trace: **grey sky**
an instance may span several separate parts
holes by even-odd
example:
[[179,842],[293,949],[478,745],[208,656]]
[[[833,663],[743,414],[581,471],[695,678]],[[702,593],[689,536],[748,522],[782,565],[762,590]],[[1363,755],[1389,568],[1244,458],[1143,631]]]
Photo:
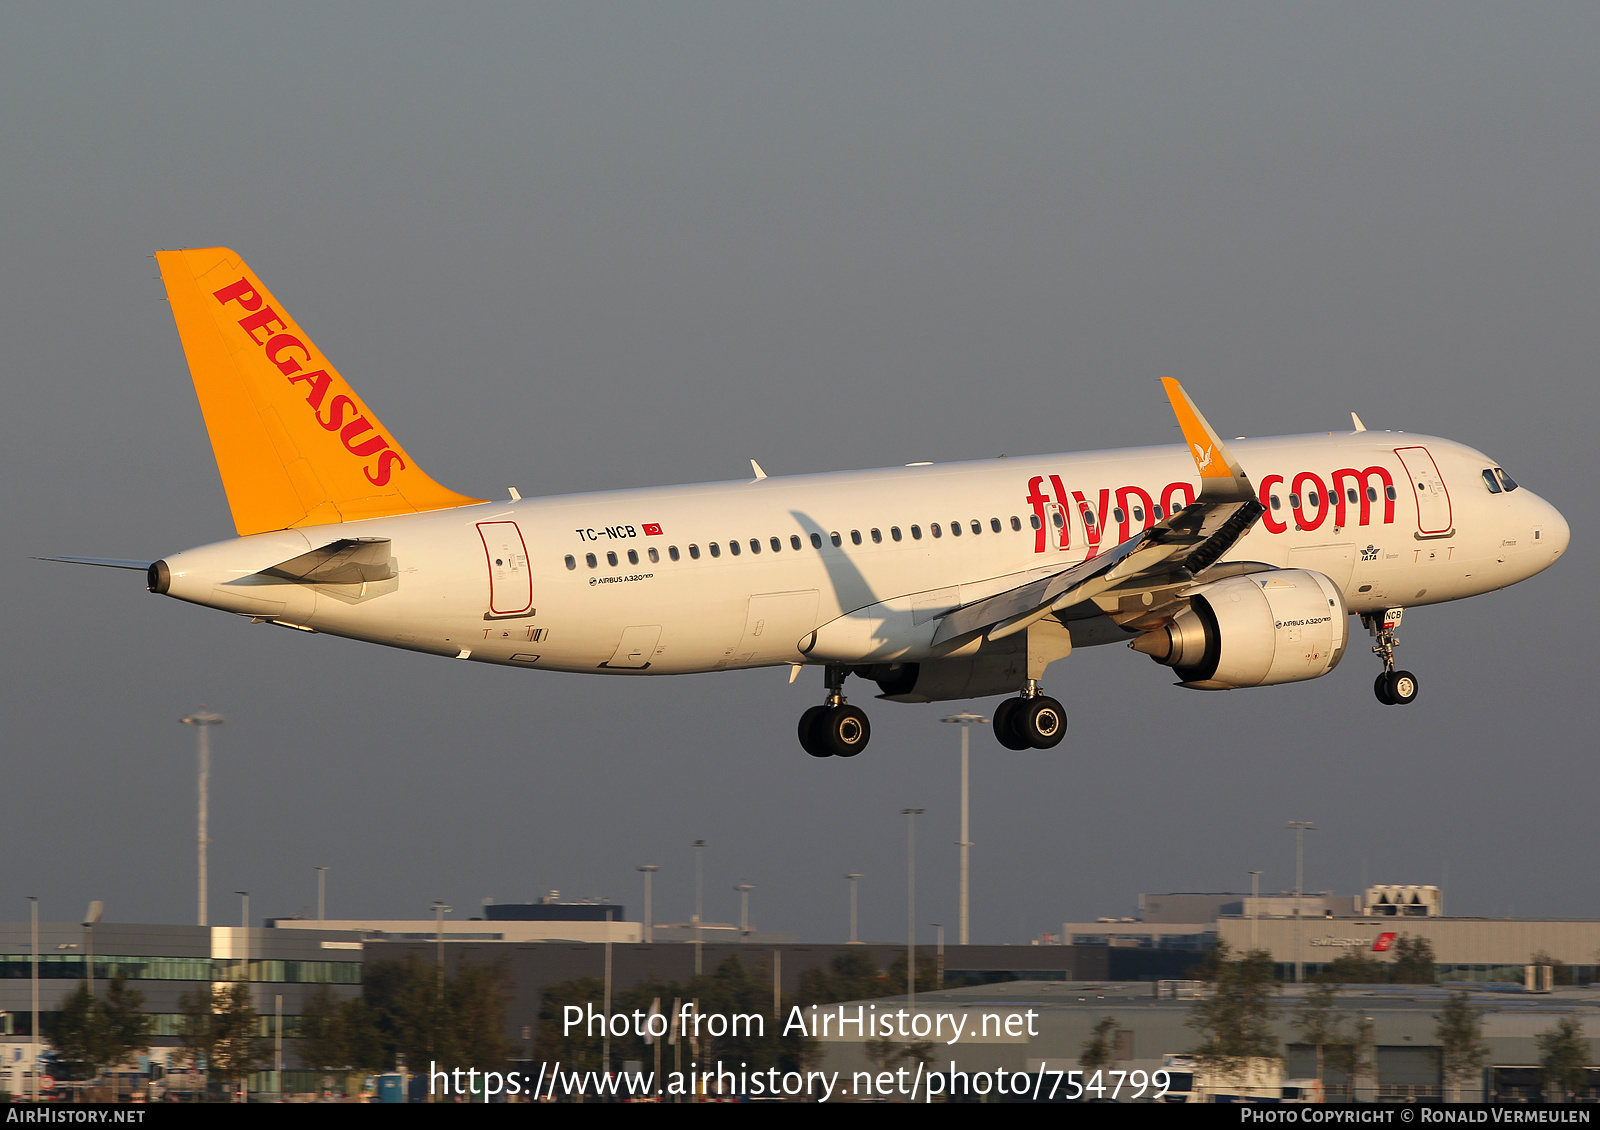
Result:
[[146,594],[137,575],[34,563],[37,552],[149,558],[231,535],[232,526],[151,252],[221,243],[240,251],[434,478],[463,492],[536,494],[742,477],[752,455],[772,474],[1174,441],[1157,377],[1178,376],[1225,435],[1270,435],[1367,425],[1446,435],[1481,447],[1568,516],[1573,548],[1553,570],[1507,592],[1408,615],[1400,655],[1423,686],[1414,708],[1380,708],[1363,634],[1337,672],[1313,684],[1207,696],[1172,688],[1170,672],[1120,647],[1083,651],[1048,674],[1072,727],[1056,751],[1014,754],[975,734],[974,941],[1016,941],[1068,918],[1130,912],[1135,891],[1292,884],[1291,819],[1309,819],[1307,885],[1441,881],[1447,859],[1452,912],[1594,915],[1593,606],[1584,569],[1595,512],[1600,10],[1593,5],[1373,5],[284,5],[226,13],[205,4],[9,5],[0,14],[0,301],[5,357],[5,800],[0,918],[22,918],[36,893],[48,918],[73,918],[94,898],[114,920],[189,921],[193,911],[193,739],[175,720],[203,702],[231,718],[215,739],[212,920],[230,922],[245,888],[257,917],[313,907],[316,864],[331,865],[329,913],[416,917],[438,896],[459,909],[548,891],[642,902],[636,863],[656,862],[659,918],[691,913],[693,838],[707,838],[708,916],[731,919],[745,879],[759,927],[844,938],[847,870],[863,870],[863,933],[893,938],[903,931],[904,806],[922,807],[918,918],[954,922],[957,735],[935,720],[959,705],[869,705],[875,741],[855,762],[813,762],[795,744],[794,719],[820,695],[816,676],[788,687],[785,670],[666,679],[605,679],[486,668],[276,630]]

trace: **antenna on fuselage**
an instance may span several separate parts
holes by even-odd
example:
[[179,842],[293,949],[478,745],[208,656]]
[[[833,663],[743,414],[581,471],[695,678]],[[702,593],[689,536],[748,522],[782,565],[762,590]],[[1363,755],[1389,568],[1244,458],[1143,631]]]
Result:
[[1355,432],[1365,432],[1367,428],[1356,413],[1352,410],[1351,416]]

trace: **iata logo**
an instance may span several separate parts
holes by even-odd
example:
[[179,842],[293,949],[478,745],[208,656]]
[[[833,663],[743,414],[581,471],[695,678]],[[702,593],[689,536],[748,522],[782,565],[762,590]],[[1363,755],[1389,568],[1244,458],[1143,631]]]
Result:
[[1397,938],[1397,933],[1393,932],[1386,932],[1378,935],[1372,945],[1372,952],[1388,952]]
[[306,400],[321,428],[338,434],[346,450],[361,459],[376,457],[375,464],[362,468],[366,479],[379,488],[388,484],[395,469],[406,469],[403,459],[362,413],[351,396],[337,392],[324,408],[324,402],[334,377],[324,369],[304,373],[302,362],[311,363],[310,349],[301,339],[287,332],[285,320],[270,307],[263,306],[263,299],[248,280],[242,278],[235,283],[213,293],[220,305],[235,301],[248,315],[237,322],[254,344],[261,346],[266,357],[292,384],[307,383]]
[[1369,542],[1369,545],[1361,550],[1361,560],[1364,562],[1376,561],[1380,550]]

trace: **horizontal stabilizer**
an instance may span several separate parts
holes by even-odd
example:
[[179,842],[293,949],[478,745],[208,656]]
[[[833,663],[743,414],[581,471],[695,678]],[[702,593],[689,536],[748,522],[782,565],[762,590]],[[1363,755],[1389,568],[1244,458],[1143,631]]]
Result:
[[140,560],[69,556],[54,556],[50,557],[36,557],[35,560],[80,564],[111,568],[144,571],[148,570],[153,562]]
[[391,564],[391,540],[386,538],[361,538],[357,539],[340,539],[261,571],[265,575],[311,584],[350,584],[388,580],[397,575]]

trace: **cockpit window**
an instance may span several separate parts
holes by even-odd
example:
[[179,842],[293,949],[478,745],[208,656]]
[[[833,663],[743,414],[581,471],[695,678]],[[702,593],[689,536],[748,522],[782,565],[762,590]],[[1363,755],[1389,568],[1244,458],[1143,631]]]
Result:
[[1518,484],[1505,472],[1498,467],[1493,470],[1505,491],[1510,492],[1518,489]]
[[1485,469],[1481,472],[1488,491],[1492,494],[1497,494],[1502,493],[1502,489],[1495,477],[1493,469]]

